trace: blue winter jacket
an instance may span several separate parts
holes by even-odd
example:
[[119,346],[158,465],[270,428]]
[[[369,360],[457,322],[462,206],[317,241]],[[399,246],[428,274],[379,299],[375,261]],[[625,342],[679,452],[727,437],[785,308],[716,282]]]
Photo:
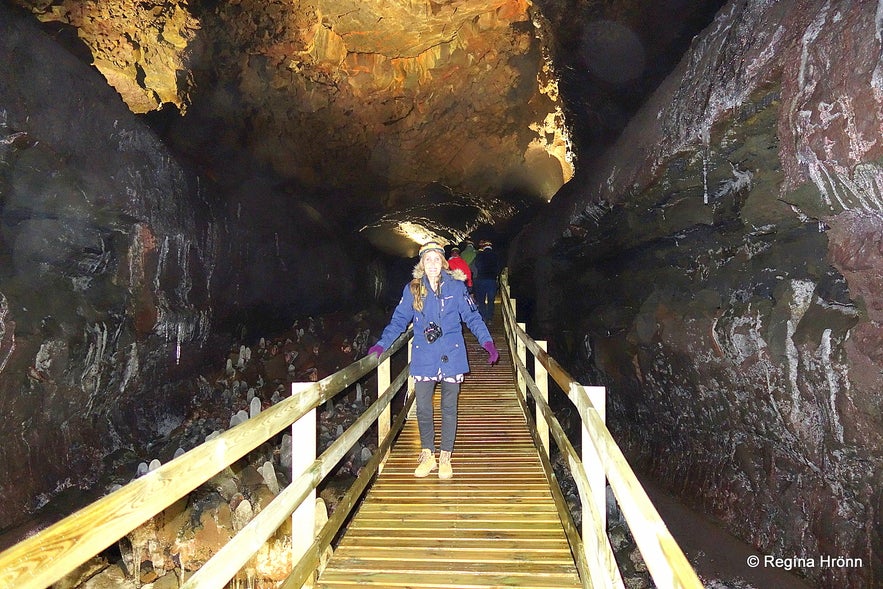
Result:
[[[464,283],[465,275],[460,271],[442,271],[438,296],[433,292],[426,277],[420,269],[415,269],[414,277],[424,281],[427,292],[422,312],[415,312],[409,283],[405,285],[401,299],[394,311],[390,322],[383,331],[378,344],[386,350],[413,321],[414,336],[410,369],[411,375],[434,377],[441,371],[442,377],[468,373],[469,367],[461,322],[465,323],[481,344],[493,340]],[[443,335],[430,344],[423,332],[431,321],[442,327]]]

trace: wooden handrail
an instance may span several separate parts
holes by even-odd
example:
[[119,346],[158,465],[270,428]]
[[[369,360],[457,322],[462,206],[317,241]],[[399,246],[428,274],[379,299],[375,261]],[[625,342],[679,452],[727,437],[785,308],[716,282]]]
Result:
[[[584,507],[583,521],[588,522],[596,538],[606,538],[606,532],[603,528],[604,521],[595,504],[589,499],[588,476],[578,453],[573,446],[549,405],[541,396],[537,384],[530,376],[525,366],[520,365],[515,368],[522,372],[532,396],[536,403],[536,411],[540,413],[561,453],[565,458],[574,479],[577,483],[581,503]],[[596,546],[594,552],[598,554],[598,561],[594,564],[602,566],[597,571],[607,573],[604,577],[613,580],[616,587],[623,586],[620,573],[617,567],[612,547],[608,540]],[[591,575],[587,561],[581,569],[578,559],[577,564],[586,582]],[[574,550],[575,557],[585,561],[585,553],[594,551]],[[540,420],[529,416],[532,432]],[[579,539],[576,544],[583,543],[585,539]],[[586,583],[587,587],[592,587],[593,583]]]
[[[227,582],[243,567],[254,554],[304,500],[310,491],[316,488],[369,428],[392,399],[393,395],[400,389],[408,375],[407,367],[376,401],[333,443],[312,464],[304,473],[283,490],[235,536],[217,552],[186,582],[182,585],[180,589],[194,589],[202,587],[217,587],[220,581]],[[359,477],[369,478],[377,471],[366,465]],[[398,430],[393,430],[383,442],[388,446]],[[342,501],[335,512],[343,511],[346,516],[350,509],[341,509]],[[318,563],[312,563],[308,570],[313,571]],[[333,519],[326,523],[326,527],[331,527],[334,523]],[[384,453],[379,450],[374,454],[382,457]],[[317,559],[325,545],[316,552]],[[299,580],[299,588],[303,583],[305,577]]]
[[[504,321],[510,348],[515,349],[517,341],[530,351],[577,409],[581,419],[585,436],[591,443],[603,470],[603,476],[610,486],[656,586],[662,589],[701,589],[703,585],[659,515],[606,426],[603,419],[582,386],[564,369],[516,322],[514,301],[511,297],[507,271],[501,275],[501,292]],[[599,490],[591,488],[590,480],[594,480],[573,448],[530,375],[524,361],[513,354],[517,372],[526,384],[537,410],[536,421],[544,420],[548,424],[558,448],[566,458],[569,469],[579,491],[583,510],[583,522],[588,517],[601,523],[604,518],[590,498]],[[593,531],[596,537],[591,539],[597,549],[590,552],[594,559],[588,566],[593,571],[606,571],[602,586],[622,587],[623,583],[618,571],[614,571],[615,561],[611,563],[612,554],[605,530],[596,526]],[[584,552],[588,538],[582,537],[580,546],[572,546],[573,553]],[[593,575],[593,585],[599,586]],[[588,450],[583,443],[583,454]],[[584,536],[588,533],[584,527]]]
[[[0,589],[45,589],[201,485],[258,446],[271,438],[382,364],[410,341],[413,332],[409,329],[377,359],[368,356],[327,377],[309,385],[301,394],[283,400],[257,415],[187,452],[17,544],[0,553]],[[280,517],[278,512],[299,504],[318,484],[348,449],[341,444],[327,450],[318,465],[285,489],[283,498],[265,519],[276,521]],[[259,525],[264,534],[269,524],[258,524],[248,530],[239,543],[246,546]],[[225,582],[213,576],[207,584],[197,579],[191,586],[221,587]],[[359,436],[344,434],[351,447]],[[262,546],[250,544],[251,555]],[[393,397],[383,396],[386,403]],[[332,465],[332,455],[337,458]]]
[[[374,422],[378,421],[378,448],[325,525],[314,537],[313,529],[297,531],[310,536],[283,588],[300,588],[316,569],[319,559],[382,464],[413,403],[412,387],[393,425],[388,425],[390,401],[407,380],[407,367],[389,384],[389,358],[411,340],[410,329],[376,360],[367,356],[317,383],[299,383],[299,392],[14,546],[0,554],[0,589],[42,589],[51,585],[263,443],[295,423],[374,369],[378,369],[379,397],[325,452],[297,472],[291,483],[190,578],[182,586],[188,589],[220,588],[229,582],[294,511],[298,509]],[[580,386],[515,320],[515,303],[509,292],[508,277],[504,271],[502,285],[504,325],[515,365],[520,401],[549,478],[584,587],[624,587],[605,529],[604,482],[608,481],[657,587],[701,589],[702,585],[656,511],[606,427],[603,416],[589,398],[589,387]],[[583,458],[579,456],[547,403],[546,374],[554,380],[577,409],[583,424]],[[547,454],[549,433],[565,459],[578,489],[584,513],[581,539],[557,483]],[[585,457],[590,445],[603,472],[592,473]],[[536,366],[533,378],[526,365],[526,351],[532,353]],[[534,401],[536,416],[529,414],[528,397]]]

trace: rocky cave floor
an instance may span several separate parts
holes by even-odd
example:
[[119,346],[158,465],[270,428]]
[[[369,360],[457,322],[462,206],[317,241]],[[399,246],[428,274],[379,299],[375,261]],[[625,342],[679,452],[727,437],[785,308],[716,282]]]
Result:
[[[350,315],[329,315],[298,320],[285,332],[232,346],[226,359],[220,359],[217,371],[209,371],[197,379],[189,413],[161,439],[142,450],[120,451],[102,488],[109,491],[227,429],[286,397],[291,382],[320,380],[360,358],[377,337],[389,316],[378,309]],[[54,589],[80,588],[139,587],[161,589],[179,586],[185,551],[190,562],[199,561],[225,543],[224,533],[207,538],[204,528],[238,530],[290,481],[290,440],[280,433],[272,443],[267,443],[195,491],[179,513],[164,513],[55,586]],[[774,586],[784,589],[802,589],[809,587],[792,576],[750,569],[743,564],[751,548],[737,541],[711,521],[690,510],[646,480],[648,492],[706,586],[715,589],[750,589]],[[319,409],[318,452],[324,451],[377,397],[373,373]],[[376,448],[376,431],[368,431],[318,489],[323,516],[331,514]],[[611,496],[608,501],[608,531],[627,589],[654,587],[642,558]],[[555,471],[576,523],[580,527],[580,506],[577,491],[560,457],[553,456]],[[235,580],[231,586],[272,587],[283,577],[286,566],[258,565],[255,578]],[[84,501],[95,499],[69,493],[58,497],[46,506],[46,520]],[[284,552],[288,544],[277,541],[266,557],[267,561]]]

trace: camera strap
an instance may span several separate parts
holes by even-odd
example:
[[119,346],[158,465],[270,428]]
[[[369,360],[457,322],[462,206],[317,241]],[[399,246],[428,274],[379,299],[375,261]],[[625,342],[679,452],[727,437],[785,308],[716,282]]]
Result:
[[[429,290],[435,298],[437,303],[436,310],[436,324],[441,325],[441,319],[444,309],[444,298],[442,295],[444,280],[443,274],[439,282],[437,294],[432,288],[430,283],[428,291]],[[428,279],[426,279],[428,284]]]

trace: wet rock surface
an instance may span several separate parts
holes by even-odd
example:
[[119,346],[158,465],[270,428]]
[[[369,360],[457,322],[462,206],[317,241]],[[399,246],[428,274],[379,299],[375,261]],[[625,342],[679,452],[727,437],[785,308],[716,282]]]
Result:
[[[218,199],[214,186],[179,162],[150,128],[133,116],[100,76],[39,30],[31,18],[0,6],[0,47],[6,59],[0,60],[0,307],[0,429],[2,433],[0,530],[12,529],[61,492],[90,490],[116,454],[160,438],[179,425],[190,400],[186,385],[241,335],[241,323],[259,314],[277,326],[297,308],[301,313],[360,305],[384,289],[383,265],[363,271],[328,222],[293,211],[271,214],[278,190],[257,181],[248,186],[250,198],[267,197],[260,214],[237,215],[243,203]],[[373,294],[354,295],[354,285],[368,283],[373,275]]]
[[[608,386],[608,422],[635,466],[719,520],[763,553],[779,558],[805,558],[795,570],[819,587],[867,587],[881,579],[879,508],[882,475],[880,365],[876,351],[881,253],[877,246],[881,229],[879,101],[872,72],[855,63],[878,63],[880,40],[875,32],[873,8],[809,3],[798,14],[779,3],[729,3],[632,123],[602,163],[576,181],[521,238],[514,249],[515,287],[534,291],[533,325],[555,343],[549,351],[566,356],[581,380]],[[857,558],[861,565],[819,567],[822,557]]]

